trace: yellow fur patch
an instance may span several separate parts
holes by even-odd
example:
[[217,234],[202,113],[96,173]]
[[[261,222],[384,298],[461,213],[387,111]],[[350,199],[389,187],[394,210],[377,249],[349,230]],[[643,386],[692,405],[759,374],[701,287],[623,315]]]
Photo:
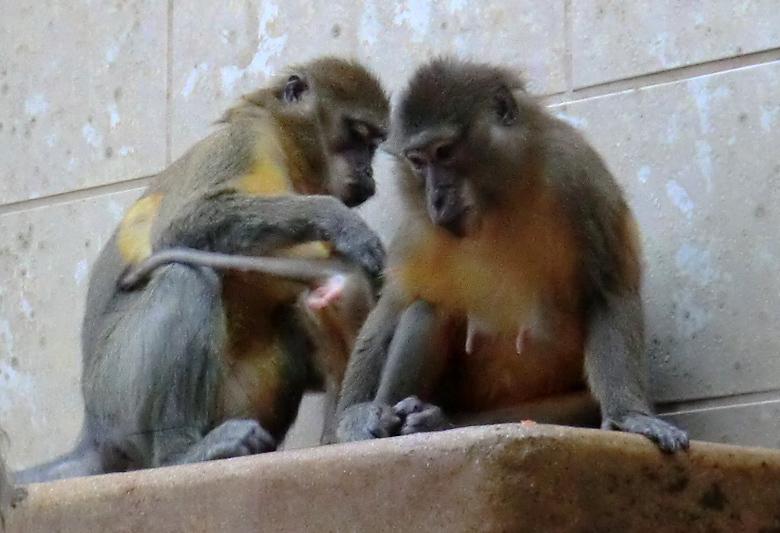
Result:
[[117,246],[123,260],[129,263],[138,263],[152,253],[151,234],[151,228],[159,209],[162,199],[162,193],[156,192],[138,200],[128,209],[119,225],[117,237]]
[[278,255],[286,257],[314,259],[327,259],[331,257],[332,247],[330,243],[326,241],[312,241],[301,244],[294,245],[284,249]]
[[278,422],[275,410],[282,385],[282,361],[285,355],[276,338],[271,337],[266,339],[257,338],[243,347],[244,351],[238,355],[238,359],[227,358],[227,369],[220,388],[220,411],[223,418],[249,417],[257,419],[269,430],[274,428]]
[[293,188],[285,168],[280,163],[282,155],[278,146],[271,141],[259,142],[255,150],[255,159],[250,172],[238,177],[235,186],[240,190],[249,194],[254,194],[268,196],[287,194],[293,192]]

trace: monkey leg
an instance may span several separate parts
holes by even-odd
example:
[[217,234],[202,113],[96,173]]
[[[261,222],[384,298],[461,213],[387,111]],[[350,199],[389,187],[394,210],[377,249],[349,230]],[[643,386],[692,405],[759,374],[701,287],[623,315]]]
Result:
[[414,395],[429,392],[443,364],[445,350],[435,345],[436,333],[441,321],[435,308],[425,301],[419,300],[410,305],[401,315],[387,350],[387,355],[373,402],[362,402],[351,406],[343,412],[338,431],[339,440],[358,440],[445,429],[453,427],[438,407],[422,402]]
[[672,452],[689,446],[687,433],[653,415],[646,394],[646,378],[643,356],[643,329],[641,303],[638,294],[617,296],[611,295],[605,297],[606,302],[593,308],[586,347],[586,371],[591,389],[601,406],[603,429],[616,429],[644,435],[656,443],[663,452]]
[[87,415],[106,464],[113,461],[112,455],[126,455],[129,468],[143,468],[266,451],[273,448],[269,437],[255,421],[231,420],[213,430],[219,388],[224,370],[221,357],[226,340],[226,326],[219,278],[211,269],[174,264],[162,269],[141,292],[116,293],[114,303],[101,318],[104,322],[95,330],[98,341],[87,343],[96,353],[85,354],[84,392]]

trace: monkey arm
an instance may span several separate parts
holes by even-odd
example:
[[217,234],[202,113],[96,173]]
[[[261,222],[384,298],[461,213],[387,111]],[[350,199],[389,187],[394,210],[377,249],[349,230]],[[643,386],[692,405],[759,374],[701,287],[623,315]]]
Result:
[[417,300],[401,311],[388,312],[388,308],[393,309],[392,296],[385,295],[369,317],[359,337],[345,377],[342,397],[339,403],[337,436],[340,441],[358,440],[443,429],[453,427],[438,407],[421,401],[415,396],[430,393],[437,382],[446,358],[446,344],[439,342],[438,332],[442,319],[434,306],[422,300]]
[[419,300],[410,305],[402,314],[387,352],[387,357],[374,401],[392,405],[409,396],[420,394],[422,390],[433,381],[427,374],[430,369],[428,349],[437,320],[435,308],[427,302]]
[[370,425],[400,422],[388,406],[374,406],[373,402],[380,382],[387,357],[387,353],[404,306],[394,292],[394,286],[387,285],[378,303],[369,314],[358,335],[344,377],[334,416],[330,420],[332,426],[324,428],[323,437],[324,443],[335,435],[335,440],[341,442],[367,439],[376,437],[369,429]]
[[585,357],[585,369],[592,392],[600,404],[602,413],[602,427],[606,429],[618,429],[643,434],[657,443],[661,450],[669,452],[689,446],[687,433],[654,416],[647,397],[646,371],[644,365],[644,330],[641,300],[638,292],[632,291],[625,294],[605,294],[601,302],[595,303],[591,311]]
[[154,238],[154,251],[180,246],[229,254],[242,253],[264,254],[278,247],[314,240],[324,240],[332,243],[336,252],[361,266],[369,275],[375,284],[379,284],[379,279],[384,262],[384,250],[380,240],[358,215],[332,196],[258,196],[229,189],[215,192],[197,205],[183,210],[181,216],[175,216]]

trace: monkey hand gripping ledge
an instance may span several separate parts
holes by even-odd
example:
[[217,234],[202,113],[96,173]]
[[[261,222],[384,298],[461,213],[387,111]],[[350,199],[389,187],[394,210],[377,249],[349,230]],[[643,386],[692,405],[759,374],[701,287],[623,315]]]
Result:
[[780,455],[779,451],[694,442],[689,451],[666,456],[644,437],[622,433],[538,425],[507,424],[275,453],[226,460],[30,485],[28,498],[9,514],[7,526],[13,532],[119,532],[142,531],[168,532],[347,531],[441,531],[598,532],[780,532]]

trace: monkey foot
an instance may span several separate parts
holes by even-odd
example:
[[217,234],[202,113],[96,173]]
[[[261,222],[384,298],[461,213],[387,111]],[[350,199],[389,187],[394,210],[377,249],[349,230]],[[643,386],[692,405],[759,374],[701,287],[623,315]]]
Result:
[[232,419],[226,421],[206,435],[206,436],[197,447],[203,446],[203,452],[208,460],[244,456],[276,450],[277,444],[275,440],[256,420],[244,419]]
[[660,450],[669,453],[688,448],[689,444],[689,438],[686,432],[656,417],[639,413],[630,413],[620,419],[605,418],[602,424],[602,429],[615,429],[644,435],[657,444]]
[[422,432],[438,431],[448,429],[455,427],[446,417],[441,409],[434,405],[423,402],[415,396],[410,396],[395,404],[392,409],[395,414],[403,421],[400,430],[400,434],[404,435]]
[[337,441],[346,442],[388,437],[398,435],[403,421],[393,412],[393,407],[384,404],[368,403],[361,403],[352,406],[345,410],[338,425],[337,432]]

